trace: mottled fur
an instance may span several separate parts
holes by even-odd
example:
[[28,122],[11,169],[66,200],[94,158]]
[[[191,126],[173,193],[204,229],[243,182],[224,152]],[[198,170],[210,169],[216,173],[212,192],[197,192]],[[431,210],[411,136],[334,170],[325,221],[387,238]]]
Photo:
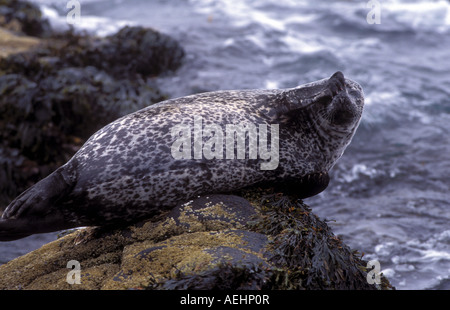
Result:
[[[230,191],[257,184],[271,184],[296,190],[304,197],[314,195],[326,188],[328,184],[328,173],[348,145],[359,123],[363,107],[363,94],[360,86],[338,72],[330,78],[290,89],[271,90],[220,91],[194,95],[166,101],[146,108],[118,119],[101,129],[91,137],[69,162],[16,198],[6,209],[0,222],[0,240],[13,240],[30,234],[51,231],[80,226],[113,224],[132,221],[153,215],[165,208],[171,208],[179,203],[204,194]],[[170,130],[177,124],[193,125],[193,115],[202,116],[204,124],[279,124],[279,166],[274,170],[261,170],[259,164],[262,159],[173,159],[170,147],[174,141]]]

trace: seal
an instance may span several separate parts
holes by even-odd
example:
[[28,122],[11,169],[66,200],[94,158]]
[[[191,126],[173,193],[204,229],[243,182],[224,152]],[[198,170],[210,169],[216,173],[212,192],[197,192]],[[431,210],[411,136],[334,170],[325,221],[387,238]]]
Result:
[[[337,72],[329,78],[288,89],[222,91],[203,93],[165,101],[148,107],[123,117],[107,125],[91,136],[75,155],[64,165],[14,199],[5,210],[0,221],[0,240],[5,241],[18,239],[29,235],[83,226],[123,225],[154,216],[179,204],[205,194],[224,193],[252,186],[273,186],[303,198],[318,194],[328,186],[329,180],[328,172],[342,155],[358,127],[363,110],[364,96],[360,85]],[[244,151],[238,149],[239,145],[245,145]]]

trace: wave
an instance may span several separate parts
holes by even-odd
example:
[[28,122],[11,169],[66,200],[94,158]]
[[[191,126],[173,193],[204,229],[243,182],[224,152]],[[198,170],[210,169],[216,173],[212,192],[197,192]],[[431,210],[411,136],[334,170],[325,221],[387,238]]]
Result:
[[[127,20],[117,20],[105,17],[84,14],[82,10],[81,11],[79,22],[73,24],[73,28],[67,21],[67,13],[71,10],[66,8],[67,2],[58,2],[50,0],[36,0],[31,2],[39,3],[43,17],[49,20],[51,28],[63,32],[72,28],[75,32],[85,32],[101,36],[105,36],[114,34],[123,27],[128,25],[132,26],[137,24]],[[83,0],[82,4],[101,2],[97,0]]]
[[[357,25],[364,29],[369,29],[377,31],[425,31],[448,32],[450,27],[450,3],[445,0],[424,0],[420,1],[396,0],[386,0],[380,1],[380,24],[375,27],[368,25],[366,18],[371,8],[367,6],[367,1],[337,1],[331,2],[323,0],[319,1],[269,0],[254,1],[248,0],[239,1],[217,0],[186,0],[197,12],[218,18],[225,16],[237,27],[245,27],[255,22],[265,28],[280,31],[288,31],[294,25],[306,25],[321,19],[332,26],[343,26],[347,25],[353,27]],[[51,20],[58,20],[55,24],[65,27],[63,17],[68,11],[66,7],[67,1],[47,0],[32,0],[32,2],[39,4],[46,12]],[[109,33],[114,30],[114,21],[83,15],[84,20],[79,27],[90,31],[105,28],[104,32]],[[82,6],[95,4],[109,6],[111,2],[103,0],[84,0],[80,2]],[[128,6],[132,5],[143,6],[144,4],[138,1],[128,1],[127,5],[123,0],[115,0],[113,6]]]
[[[348,22],[353,28],[356,24],[366,28],[373,27],[367,23],[366,18],[371,9],[367,2],[343,1],[336,1],[332,2],[326,1],[260,0],[256,4],[250,0],[236,2],[225,0],[189,0],[202,14],[219,15],[224,14],[232,20],[235,26],[244,26],[254,22],[271,29],[281,31],[288,31],[291,24],[301,25],[324,18],[329,25],[336,26]],[[380,24],[375,29],[379,31],[398,31],[419,30],[445,32],[450,28],[450,3],[444,0],[427,0],[414,2],[394,0],[386,1],[377,1],[380,5]]]

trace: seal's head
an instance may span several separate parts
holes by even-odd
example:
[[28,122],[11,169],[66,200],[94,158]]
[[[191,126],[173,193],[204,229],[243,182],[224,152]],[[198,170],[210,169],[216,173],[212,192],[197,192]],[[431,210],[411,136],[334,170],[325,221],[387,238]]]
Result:
[[[285,105],[278,111],[286,114],[286,110],[298,115],[306,112],[311,116],[314,123],[318,124],[321,130],[345,134],[354,133],[359,124],[362,115],[364,103],[364,95],[361,86],[357,83],[345,77],[339,70],[329,78],[303,85],[292,89],[287,92]],[[305,120],[301,116],[300,119]]]
[[342,73],[338,71],[328,80],[319,100],[317,102],[316,107],[318,112],[317,115],[322,122],[324,121],[328,124],[330,129],[340,132],[350,133],[355,131],[359,123],[363,111],[364,101],[363,91],[359,84],[349,79],[345,79]]
[[306,84],[286,90],[282,93],[282,99],[277,100],[276,116],[280,124],[292,131],[297,129],[296,139],[297,149],[301,150],[298,158],[308,158],[308,168],[303,171],[307,174],[327,173],[341,156],[352,139],[360,122],[363,111],[364,101],[364,95],[361,86],[357,83],[344,77],[342,73],[338,71],[329,78]]

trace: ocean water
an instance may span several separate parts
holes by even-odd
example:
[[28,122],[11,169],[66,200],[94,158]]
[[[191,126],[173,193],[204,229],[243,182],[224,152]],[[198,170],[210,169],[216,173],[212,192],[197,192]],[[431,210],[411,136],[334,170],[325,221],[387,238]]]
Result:
[[[81,0],[81,22],[74,27],[104,35],[111,34],[124,25],[144,25],[172,35],[184,46],[187,53],[185,64],[176,72],[157,79],[161,88],[173,97],[211,90],[257,88],[286,88],[327,77],[339,70],[362,85],[365,91],[366,103],[362,122],[351,144],[331,173],[331,181],[327,190],[315,197],[305,200],[320,217],[328,219],[335,232],[351,247],[364,253],[366,258],[379,260],[382,271],[398,289],[450,289],[450,43],[450,3],[444,0],[432,1],[381,0],[380,24],[368,24],[367,17],[371,10],[366,1],[261,0],[257,1],[197,0],[122,0],[111,1]],[[0,243],[0,264],[53,240],[56,234],[47,234],[27,238],[17,242]],[[37,0],[54,26],[60,29],[67,27],[65,1]]]

